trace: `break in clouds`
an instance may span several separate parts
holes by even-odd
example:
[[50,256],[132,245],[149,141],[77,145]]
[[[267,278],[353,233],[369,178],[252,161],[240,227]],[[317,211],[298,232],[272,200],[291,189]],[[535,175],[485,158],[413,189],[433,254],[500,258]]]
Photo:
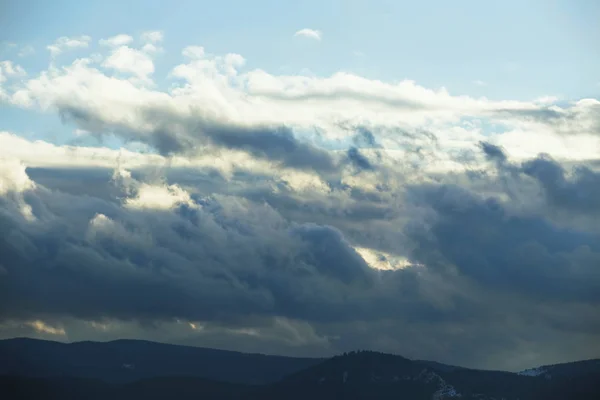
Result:
[[100,340],[127,337],[270,353],[324,355],[366,348],[469,366],[515,369],[600,355],[600,102],[595,98],[566,103],[548,99],[525,101],[477,99],[426,88],[410,81],[385,83],[342,72],[327,77],[283,76],[245,67],[245,58],[236,54],[216,55],[197,45],[185,48],[166,76],[156,77],[154,59],[164,52],[161,33],[153,32],[136,39],[124,34],[109,38],[61,38],[49,46],[50,67],[42,71],[26,71],[13,60],[0,62],[0,101],[7,107],[60,119],[65,130],[73,130],[73,141],[62,145],[25,139],[18,131],[0,133],[0,336],[34,335],[57,340]]

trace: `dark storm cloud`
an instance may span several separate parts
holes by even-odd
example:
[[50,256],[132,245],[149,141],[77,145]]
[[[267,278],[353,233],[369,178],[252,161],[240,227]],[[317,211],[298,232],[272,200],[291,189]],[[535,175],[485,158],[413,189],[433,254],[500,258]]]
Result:
[[580,233],[554,226],[542,218],[514,215],[507,211],[502,203],[493,198],[482,199],[466,190],[455,186],[440,185],[436,186],[421,186],[412,188],[411,194],[418,203],[432,207],[437,217],[427,230],[411,227],[407,234],[418,244],[418,250],[414,252],[415,259],[433,268],[447,269],[452,268],[488,287],[506,291],[518,291],[536,297],[600,303],[600,276],[597,269],[600,262],[600,236],[589,233]]
[[[202,203],[207,193],[221,194],[250,200],[254,203],[266,203],[288,220],[303,223],[311,223],[318,222],[337,227],[348,235],[350,226],[356,226],[357,234],[361,230],[371,230],[367,224],[372,223],[391,225],[399,210],[390,206],[390,189],[382,182],[378,191],[368,191],[334,182],[328,182],[332,192],[327,193],[315,192],[305,192],[300,197],[296,191],[272,177],[235,169],[230,177],[226,179],[217,171],[209,167],[197,168],[171,167],[166,169],[158,165],[159,171],[147,167],[131,170],[132,175],[142,181],[157,181],[155,177],[157,173],[162,174],[168,183],[179,183],[190,192],[193,199],[198,203]],[[111,182],[111,177],[114,171],[109,169],[100,169],[27,168],[30,178],[42,185],[70,194],[91,196],[114,202],[123,195]],[[373,240],[373,232],[359,237],[352,235],[353,242],[366,247],[379,248],[377,242]],[[393,232],[385,230],[376,236],[385,235],[396,240],[397,228]],[[372,230],[382,231],[380,226]],[[385,247],[380,250],[391,250]],[[158,179],[159,185],[164,183]],[[274,184],[277,190],[273,191]]]
[[315,225],[305,224],[293,229],[293,234],[299,236],[310,245],[311,252],[304,261],[315,266],[318,271],[325,276],[331,276],[347,284],[353,283],[357,283],[368,286],[373,278],[373,273],[362,258],[350,246],[345,240],[341,232],[330,227]]
[[[413,184],[404,195],[383,190],[367,194],[340,187],[327,194],[296,193],[281,187],[274,193],[271,180],[246,173],[234,176],[235,181],[224,181],[221,177],[191,169],[171,169],[168,181],[192,188],[193,204],[180,204],[171,210],[126,208],[118,200],[124,193],[101,195],[100,181],[112,174],[95,171],[65,171],[61,182],[59,170],[31,170],[31,178],[61,191],[40,186],[23,194],[4,195],[0,207],[0,263],[6,272],[0,275],[0,320],[10,319],[63,318],[168,321],[175,318],[200,320],[213,327],[213,336],[189,338],[188,343],[227,347],[241,340],[239,335],[223,332],[224,327],[250,327],[264,333],[252,349],[269,349],[269,321],[280,316],[312,325],[321,336],[336,337],[321,354],[358,348],[374,348],[413,356],[476,366],[498,367],[507,354],[518,355],[534,336],[552,336],[555,343],[573,334],[594,335],[600,320],[586,308],[599,305],[599,236],[554,225],[540,215],[519,214],[492,195],[483,196],[467,186]],[[415,266],[396,271],[373,271],[348,243],[407,256]],[[538,181],[530,178],[542,174],[504,162],[505,168],[517,168],[530,185]],[[502,159],[500,148],[481,146],[496,159]],[[552,183],[558,175],[571,182],[569,174],[552,172],[547,180]],[[572,353],[557,353],[549,361],[571,359]],[[25,218],[23,204],[30,205],[34,220]],[[498,184],[489,176],[481,175],[490,188]],[[140,170],[132,175],[141,180],[148,174]],[[531,361],[513,361],[515,365],[532,366]],[[484,351],[491,355],[485,362],[478,357]],[[283,351],[296,352],[286,345],[278,344]],[[314,344],[305,345],[317,354]],[[161,340],[172,341],[167,333]],[[97,218],[99,212],[110,219]]]
[[521,167],[523,172],[537,180],[542,187],[550,204],[556,206],[568,209],[576,213],[595,213],[600,211],[600,174],[585,166],[579,166],[574,169],[570,177],[567,177],[567,172],[564,167],[548,156],[540,156],[532,160],[525,162]]
[[355,147],[352,147],[347,150],[347,156],[351,163],[360,170],[369,170],[373,169],[373,167],[369,160],[362,154],[361,154],[360,150]]
[[382,148],[377,142],[375,136],[371,130],[365,127],[359,127],[356,129],[357,133],[353,138],[353,141],[356,147],[361,148]]
[[524,184],[520,175],[532,178],[540,185],[545,199],[550,206],[567,210],[571,213],[589,215],[600,211],[600,174],[586,165],[575,165],[568,168],[558,162],[548,155],[541,154],[534,158],[520,163],[507,163],[507,156],[502,148],[486,142],[481,142],[480,146],[487,159],[495,162],[499,172],[511,175],[513,180],[521,180],[519,184]]
[[[441,311],[436,304],[439,300],[421,289],[428,285],[422,274],[410,269],[380,273],[371,269],[349,245],[340,231],[327,226],[308,223],[288,223],[269,207],[227,196],[196,198],[199,209],[182,204],[172,211],[124,209],[113,200],[109,203],[97,198],[51,191],[39,187],[23,195],[38,220],[30,222],[19,216],[18,208],[3,216],[2,225],[12,233],[3,236],[0,262],[7,270],[1,304],[11,305],[1,310],[2,318],[35,318],[39,316],[64,315],[85,319],[105,317],[122,319],[157,320],[184,318],[215,322],[234,321],[246,315],[281,316],[314,322],[369,320],[395,317],[409,321],[462,319],[462,311]],[[97,219],[97,212],[111,219]],[[70,172],[65,175],[71,180],[75,175]],[[474,315],[472,307],[462,307]],[[453,297],[441,296],[446,302]]]
[[486,157],[491,160],[497,162],[502,163],[506,161],[507,157],[503,149],[500,147],[487,142],[480,142],[480,146]]
[[39,183],[43,186],[55,189],[69,194],[82,196],[85,195],[106,200],[115,200],[119,194],[115,187],[111,183],[112,170],[107,168],[83,168],[79,169],[57,168],[27,168],[27,173],[31,180]]
[[204,128],[200,128],[211,140],[215,144],[228,148],[246,151],[256,157],[278,162],[289,167],[301,169],[313,169],[317,171],[328,172],[335,170],[335,163],[330,154],[309,144],[303,143],[296,139],[290,129],[285,127],[273,128],[243,128],[214,125]]
[[[365,319],[392,314],[419,301],[419,293],[412,293],[418,298],[396,299],[393,294],[403,285],[402,275],[412,280],[407,272],[381,283],[374,272],[346,241],[339,231],[327,226],[287,222],[271,207],[227,196],[207,197],[191,205],[181,204],[173,210],[130,209],[101,199],[67,194],[39,187],[22,194],[22,200],[4,199],[0,224],[6,232],[2,235],[0,261],[7,271],[2,277],[1,318],[26,318],[38,315],[68,315],[79,318],[163,319],[184,318],[212,321],[234,319],[244,315],[283,316],[310,321]],[[34,220],[25,218],[19,211],[22,201],[30,206]],[[436,318],[435,313],[420,313],[422,318]],[[423,311],[431,309],[430,305],[422,304]]]

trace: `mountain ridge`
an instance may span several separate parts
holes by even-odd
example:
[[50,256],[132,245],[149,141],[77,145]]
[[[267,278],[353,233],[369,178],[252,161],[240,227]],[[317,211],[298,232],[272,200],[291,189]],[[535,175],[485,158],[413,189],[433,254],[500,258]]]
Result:
[[[54,343],[61,345],[102,344],[135,343],[140,343],[189,349],[197,349],[216,352],[243,355],[267,357],[271,357],[283,359],[296,359],[315,360],[322,361],[331,358],[343,355],[344,353],[339,354],[329,357],[302,357],[254,352],[249,352],[217,348],[194,346],[183,344],[160,342],[141,339],[133,339],[125,338],[106,341],[92,341],[88,340],[68,342],[27,337],[13,337],[15,338],[0,339],[0,346],[5,342],[15,342],[22,341]],[[545,369],[577,363],[600,363],[600,358],[592,358],[580,360],[575,360],[562,362],[551,364],[536,365],[522,370],[513,371],[498,369],[488,369],[469,367],[439,362],[434,360],[411,359],[395,353],[387,353],[371,350],[362,350],[405,358],[412,361],[432,366],[436,365],[440,368],[471,370],[494,372],[506,372],[520,374],[526,371],[543,368]],[[347,353],[356,352],[361,350],[355,350]]]
[[[347,399],[388,399],[406,396],[414,400],[427,399],[529,400],[570,398],[584,400],[600,398],[600,360],[594,359],[536,367],[543,373],[530,375],[506,371],[494,371],[473,369],[424,360],[413,360],[397,355],[365,350],[349,352],[328,358],[299,358],[230,351],[125,339],[106,342],[87,341],[67,343],[26,338],[0,340],[0,390],[19,392],[21,398],[96,398],[89,395],[96,392],[97,398],[130,399],[169,398],[176,392],[178,398],[253,399],[304,399],[308,397],[317,400],[334,398]],[[56,397],[41,396],[39,390],[55,393]]]
[[264,355],[231,351],[126,339],[103,342],[86,341],[69,343],[26,338],[0,340],[0,374],[11,374],[36,377],[68,376],[86,378],[96,378],[113,383],[122,383],[161,376],[175,376],[188,375],[248,384],[264,384],[276,381],[291,373],[322,361],[324,359]]
[[300,357],[274,354],[255,352],[248,352],[226,349],[186,345],[187,344],[170,343],[140,339],[132,339],[126,338],[103,341],[95,341],[87,340],[68,342],[53,340],[32,338],[28,337],[13,337],[15,338],[0,339],[0,343],[8,341],[24,341],[54,343],[61,345],[91,344],[104,343],[143,343],[157,345],[171,346],[176,347],[191,348],[229,353],[252,355],[285,358],[291,358],[295,359],[299,358],[306,359],[324,359],[324,357]]

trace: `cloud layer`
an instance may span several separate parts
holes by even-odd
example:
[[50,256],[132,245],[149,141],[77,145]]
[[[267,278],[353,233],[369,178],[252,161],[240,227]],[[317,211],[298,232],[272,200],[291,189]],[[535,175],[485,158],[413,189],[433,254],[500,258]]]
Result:
[[[135,37],[123,34],[99,40],[98,52],[57,65],[55,57],[67,50],[90,46],[91,37],[61,38],[49,46],[53,59],[47,70],[32,73],[7,60],[0,64],[0,102],[33,113],[52,113],[77,134],[69,146],[27,139],[14,132],[0,131],[0,336],[25,334],[69,340],[132,337],[255,351],[324,355],[357,348],[370,348],[475,367],[518,369],[540,364],[600,355],[600,272],[599,187],[600,101],[590,98],[568,103],[542,97],[531,101],[495,100],[452,95],[445,88],[427,89],[412,81],[382,82],[341,71],[328,77],[280,76],[259,69],[247,70],[244,57],[237,54],[214,55],[199,45],[186,47],[164,81],[155,76],[155,60],[164,35],[156,30]],[[122,142],[122,148],[91,146],[90,141],[110,140]]]

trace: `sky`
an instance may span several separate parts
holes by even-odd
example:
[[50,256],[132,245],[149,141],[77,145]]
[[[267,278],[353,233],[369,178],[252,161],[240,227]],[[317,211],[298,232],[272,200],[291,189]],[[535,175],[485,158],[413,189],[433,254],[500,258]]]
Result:
[[183,1],[25,1],[0,3],[0,338],[27,336],[68,342],[130,338],[271,354],[325,356],[356,349],[369,349],[470,367],[516,371],[538,365],[600,357],[600,48],[600,5],[593,0],[469,1]]

